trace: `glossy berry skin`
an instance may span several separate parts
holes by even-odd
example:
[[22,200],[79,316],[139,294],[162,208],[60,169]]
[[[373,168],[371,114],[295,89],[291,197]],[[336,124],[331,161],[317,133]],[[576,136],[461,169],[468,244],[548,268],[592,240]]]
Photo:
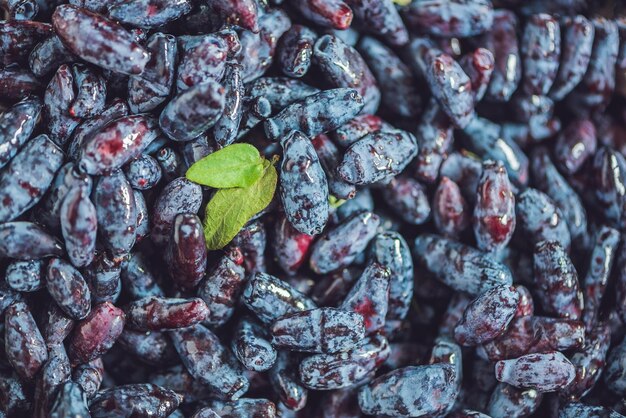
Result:
[[67,142],[80,120],[70,114],[70,108],[76,99],[75,82],[72,70],[69,66],[64,64],[60,66],[48,85],[45,92],[44,99],[44,113],[51,139],[57,144],[63,145]]
[[576,369],[576,376],[574,380],[563,392],[564,397],[571,400],[577,400],[589,393],[594,387],[598,381],[605,366],[606,358],[610,343],[610,328],[600,323],[599,325],[586,334],[586,340],[584,345],[581,349],[570,356],[570,360]]
[[324,76],[333,86],[345,88],[352,88],[357,90],[358,94],[362,97],[365,104],[361,111],[363,113],[371,114],[375,113],[379,106],[381,95],[378,85],[374,76],[361,56],[355,49],[341,41],[340,39],[332,35],[324,35],[318,39],[314,47],[313,62],[321,71]]
[[88,62],[111,71],[124,74],[140,74],[144,69],[149,59],[149,54],[133,37],[133,35],[118,24],[102,16],[87,10],[71,5],[63,5],[56,8],[52,18],[54,30],[61,39],[66,47],[73,53]]
[[[419,110],[421,105],[420,95],[417,90],[417,83],[409,67],[401,61],[399,57],[390,49],[372,37],[365,37],[360,40],[357,48],[373,73],[380,85],[383,106],[389,111],[403,117],[415,117]],[[386,0],[375,0],[381,3],[386,3]]]
[[388,305],[384,328],[388,334],[400,326],[408,313],[413,296],[414,281],[413,262],[409,247],[401,234],[391,231],[378,234],[373,240],[371,250],[371,255],[373,259],[388,269],[390,273],[389,288]]
[[251,278],[243,292],[242,299],[243,303],[265,324],[270,325],[277,319],[287,314],[316,308],[315,303],[306,296],[295,289],[286,282],[268,274],[262,273],[258,273]]
[[488,252],[497,252],[506,247],[514,232],[516,223],[515,210],[515,199],[506,169],[502,163],[489,160],[483,163],[483,171],[479,180],[476,203],[474,208],[473,219],[474,234],[479,248]]
[[13,65],[0,70],[0,93],[2,96],[12,100],[18,100],[27,95],[40,93],[44,87],[41,83],[41,81],[28,70],[19,68],[18,66]]
[[209,7],[209,10],[219,16],[223,23],[230,25],[235,25],[256,33],[259,31],[258,22],[259,15],[258,6],[256,2],[252,0],[238,0],[227,2],[220,0],[209,0],[207,3]]
[[576,320],[582,317],[583,298],[579,283],[577,271],[562,245],[557,241],[543,241],[536,244],[534,252],[534,267],[536,291],[543,310],[555,314],[561,317]]
[[414,225],[419,225],[424,223],[430,218],[431,209],[425,189],[423,185],[409,176],[399,176],[392,179],[389,184],[383,188],[383,196],[385,201],[398,216],[407,223]]
[[458,291],[463,291],[476,296],[492,288],[502,285],[510,285],[512,281],[511,273],[506,266],[496,261],[491,257],[477,250],[463,244],[434,235],[424,234],[415,239],[414,254],[420,263],[440,280],[447,285]]
[[[96,254],[94,261],[88,266],[83,269],[83,274],[91,292],[92,302],[96,303],[109,302],[115,303],[119,297],[122,289],[121,274],[121,260],[117,259],[112,259],[105,254],[101,252]],[[133,291],[129,286],[128,291]]]
[[137,216],[134,196],[130,185],[122,172],[118,170],[107,176],[101,177],[95,189],[94,203],[97,217],[99,234],[107,248],[115,255],[123,254],[129,252],[135,242],[136,236],[135,232]]
[[360,314],[333,308],[317,308],[288,314],[277,319],[271,327],[272,343],[276,348],[315,353],[325,353],[329,354],[347,351],[353,348],[357,342],[364,338],[365,334],[364,318]]
[[141,331],[159,331],[190,327],[204,320],[208,314],[208,309],[205,303],[199,298],[187,299],[150,297],[137,300],[128,305],[125,310],[126,318],[126,327]]
[[[249,223],[243,227],[241,231],[236,235],[231,244],[240,250],[243,257],[243,265],[247,274],[254,274],[258,272],[266,272],[265,250],[267,245],[267,232],[262,222],[257,220]],[[239,265],[241,261],[236,261]]]
[[207,253],[206,244],[201,221],[195,214],[179,214],[174,218],[174,222],[172,228],[172,235],[169,241],[165,256],[171,277],[180,288],[190,290],[196,287],[204,277],[206,271],[207,261]]
[[77,324],[70,339],[69,355],[73,365],[77,364],[86,363],[95,359],[101,356],[111,348],[123,330],[125,319],[125,315],[122,310],[114,306],[109,302],[105,302],[94,307],[86,318]]
[[249,318],[243,318],[238,322],[232,339],[231,346],[233,352],[237,358],[247,370],[256,371],[266,371],[270,369],[276,361],[277,355],[277,351],[271,344],[268,337],[267,332],[261,325]]
[[278,60],[280,64],[282,72],[289,77],[301,77],[305,75],[310,68],[313,46],[317,38],[317,34],[312,30],[305,26],[295,24],[281,37],[278,48]]
[[102,360],[98,358],[90,362],[78,365],[73,371],[72,376],[72,380],[80,386],[88,399],[91,399],[98,391],[102,382],[104,373],[104,366]]
[[438,232],[447,237],[455,239],[467,228],[470,222],[470,216],[468,206],[464,198],[458,185],[453,181],[447,177],[443,176],[440,180],[433,198],[432,209],[433,220]]
[[155,119],[142,115],[132,115],[115,120],[107,125],[82,144],[78,163],[81,169],[89,174],[96,175],[108,174],[120,168],[126,163],[140,154],[159,134],[157,123]]
[[107,93],[105,81],[98,73],[85,65],[76,64],[72,66],[72,72],[76,89],[76,96],[68,111],[69,115],[78,118],[90,118],[100,113],[105,107],[105,102]]
[[477,48],[476,50],[463,56],[459,61],[460,66],[470,79],[474,96],[474,102],[477,103],[481,101],[487,90],[494,69],[495,61],[493,53],[489,50],[485,48]]
[[415,366],[398,369],[379,377],[361,389],[358,396],[360,409],[365,413],[371,415],[381,414],[402,417],[429,415],[435,415],[447,410],[453,403],[458,393],[458,389],[454,383],[455,377],[454,366],[447,364],[434,364],[427,366]]
[[368,265],[338,308],[360,314],[364,320],[365,330],[367,334],[371,334],[383,329],[389,306],[389,292],[391,273],[389,269],[385,266],[375,262]]
[[622,223],[624,193],[622,192],[624,184],[626,183],[626,160],[621,153],[607,147],[602,147],[596,153],[593,159],[592,168],[594,175],[594,189],[599,209],[606,220],[613,224],[617,225]]
[[143,154],[135,159],[130,161],[123,169],[125,175],[134,190],[149,190],[156,186],[160,180],[162,175],[162,170],[157,160],[151,156],[146,154]]
[[[230,319],[233,314],[238,301],[246,283],[246,277],[244,268],[230,255],[226,253],[218,262],[214,269],[209,271],[205,280],[201,282],[198,288],[198,296],[203,299],[207,306],[209,311],[205,319],[207,323],[213,326],[218,326],[223,324]],[[241,257],[240,252],[236,255]]]
[[67,262],[57,258],[52,258],[48,264],[46,275],[46,284],[48,291],[52,298],[59,306],[68,317],[77,320],[83,319],[89,314],[91,307],[90,291],[85,281],[80,272]]
[[620,233],[615,229],[603,225],[598,231],[591,251],[589,267],[585,278],[582,284],[582,288],[584,296],[584,313],[583,318],[588,332],[592,329],[597,321],[602,300],[607,287],[613,264],[617,256],[617,250],[621,240]]
[[158,245],[165,245],[170,236],[176,215],[183,213],[198,213],[202,200],[202,189],[200,185],[193,183],[185,178],[180,177],[173,180],[166,185],[156,200],[153,207],[151,223],[152,223],[151,236],[152,241]]
[[606,385],[611,391],[623,397],[626,392],[625,375],[626,377],[626,363],[625,359],[626,355],[626,338],[619,343],[619,344],[612,348],[606,361],[606,366],[604,370],[603,378]]
[[580,246],[586,241],[587,227],[587,215],[581,199],[557,169],[550,159],[547,149],[542,147],[535,149],[531,157],[531,171],[536,184],[538,188],[552,198],[563,214],[568,226],[572,239],[574,243],[581,242]]
[[324,27],[331,27],[340,30],[344,30],[349,28],[353,18],[353,13],[350,7],[342,0],[306,0],[299,2],[293,4],[303,16],[315,23]]
[[376,115],[368,114],[360,114],[349,121],[329,134],[336,144],[342,147],[347,147],[370,133],[378,131],[389,125]]
[[448,116],[455,126],[462,129],[466,127],[474,116],[474,97],[470,78],[465,73],[459,64],[449,54],[441,53],[428,59],[426,69],[426,79],[433,95],[437,100],[442,109]]
[[19,150],[30,138],[35,128],[40,116],[42,108],[42,104],[40,100],[34,97],[28,97],[15,104],[0,115],[0,168],[4,167],[17,154]]
[[306,387],[316,390],[333,390],[348,387],[361,382],[382,365],[390,353],[389,343],[385,337],[377,334],[360,341],[355,348],[348,352],[332,354],[317,354],[306,358],[299,364],[299,378]]
[[603,17],[597,17],[591,20],[595,30],[592,52],[589,65],[581,82],[568,100],[571,108],[578,112],[589,110],[603,110],[608,104],[615,88],[615,68],[619,47],[619,35],[616,23]]
[[516,213],[518,221],[518,225],[528,239],[534,244],[538,243],[545,240],[553,240],[559,242],[567,252],[570,248],[571,238],[567,224],[561,212],[550,197],[536,189],[528,188],[518,196],[516,204]]
[[55,302],[53,300],[48,304],[44,318],[41,324],[42,330],[42,334],[48,347],[52,347],[63,343],[74,327],[75,321],[67,317]]
[[518,417],[531,415],[538,409],[543,399],[543,394],[535,389],[531,388],[520,389],[505,383],[499,383],[495,388],[491,394],[487,410],[489,416],[496,418],[501,418],[513,416]]
[[500,160],[504,165],[506,169],[510,180],[516,187],[525,186],[528,181],[528,158],[516,143],[502,136],[500,126],[484,118],[477,117],[465,128],[464,133],[468,142],[468,149],[483,157],[483,159]]
[[47,360],[48,354],[44,340],[40,332],[28,306],[25,302],[17,301],[8,306],[5,312],[5,347],[4,347],[6,358],[15,371],[22,379],[31,380]]
[[543,354],[529,354],[516,359],[506,360],[502,360],[496,363],[495,368],[496,380],[506,383],[519,388],[533,388],[540,392],[552,392],[568,385],[575,377],[575,369],[571,362],[562,354],[554,351]]
[[50,418],[75,417],[89,416],[90,412],[85,395],[79,384],[68,380],[59,387],[58,393],[51,406],[49,414]]
[[99,392],[91,401],[89,409],[92,418],[97,418],[150,415],[156,418],[166,418],[175,410],[182,401],[182,396],[170,390],[151,384],[143,383],[145,384],[132,384],[119,386]]
[[20,260],[25,260],[36,259],[48,256],[60,256],[64,253],[60,242],[36,224],[29,222],[6,222],[0,224],[0,255],[10,258],[14,258]]
[[280,194],[286,217],[294,228],[300,232],[309,235],[316,235],[322,232],[328,220],[329,207],[328,202],[328,183],[318,157],[313,146],[306,136],[298,131],[294,131],[282,140],[283,154],[280,171]]
[[54,35],[36,45],[30,52],[28,59],[29,67],[33,74],[39,77],[43,77],[51,73],[61,65],[74,61],[76,58],[62,43],[58,36]]
[[315,137],[312,142],[321,164],[327,179],[330,194],[339,199],[350,199],[354,197],[356,193],[355,186],[344,181],[338,175],[336,169],[341,159],[341,155],[339,150],[326,134],[320,134]]
[[222,147],[229,145],[236,140],[238,131],[242,116],[243,107],[243,99],[245,94],[245,90],[241,75],[242,67],[238,64],[227,64],[222,84],[225,86],[226,90],[224,102],[225,102],[223,113],[213,128],[213,136],[218,145]]
[[595,29],[593,23],[580,14],[573,17],[565,17],[561,22],[561,29],[563,41],[561,51],[561,63],[555,80],[549,94],[550,97],[555,100],[562,100],[574,89],[583,78],[587,70],[591,58]]
[[419,148],[419,152],[416,159],[416,169],[415,174],[418,179],[426,183],[431,183],[435,182],[438,176],[440,167],[448,155],[453,141],[453,127],[449,118],[437,103],[436,100],[431,98],[429,102],[418,126],[416,135]]
[[29,51],[39,42],[52,34],[52,29],[50,25],[46,23],[29,20],[4,20],[0,31],[0,63],[4,66],[8,66],[15,63],[19,64],[23,64],[27,59]]
[[6,283],[13,289],[20,292],[30,292],[38,290],[44,286],[43,275],[43,269],[45,262],[42,260],[31,260],[27,261],[14,261],[6,267],[5,278]]
[[100,131],[106,125],[110,122],[124,116],[128,115],[129,111],[128,105],[120,99],[116,99],[111,102],[111,104],[100,113],[94,117],[83,122],[76,127],[73,133],[73,137],[69,143],[67,151],[72,160],[77,161],[79,157],[83,143],[96,132]]
[[271,243],[278,264],[285,273],[289,275],[295,274],[305,259],[313,240],[312,236],[302,233],[295,229],[285,216],[281,215],[276,221],[274,228],[274,234]]
[[299,358],[297,353],[291,353],[287,351],[279,351],[275,364],[268,373],[269,381],[274,391],[280,400],[289,410],[296,411],[302,410],[306,405],[308,398],[308,389],[302,385],[298,378],[297,370]]
[[446,337],[440,337],[435,340],[428,363],[431,364],[449,364],[454,366],[455,374],[455,383],[458,389],[460,389],[463,381],[463,359],[462,348],[452,340]]
[[155,331],[147,332],[135,331],[125,328],[117,341],[124,350],[147,364],[156,366],[174,364],[178,359],[177,354],[169,338],[165,333]]
[[520,296],[514,287],[508,286],[500,286],[491,289],[483,293],[469,304],[466,308],[461,319],[454,330],[454,336],[457,342],[465,346],[477,345],[493,339],[502,334],[505,330],[517,311]]
[[172,99],[160,113],[159,124],[164,133],[174,141],[189,141],[201,135],[215,124],[223,113],[225,98],[225,88],[211,79],[203,83],[195,85]]
[[239,62],[243,67],[242,77],[244,82],[247,83],[261,77],[272,64],[279,39],[291,27],[291,21],[289,16],[283,10],[277,9],[269,9],[259,17],[259,33],[247,32],[243,32],[240,36],[241,52],[239,55]]
[[581,120],[570,123],[558,137],[555,145],[554,152],[555,163],[564,174],[573,174],[577,172],[589,158],[595,154],[597,146],[596,130],[594,124],[589,120]]
[[529,95],[546,95],[549,91],[556,77],[559,64],[559,60],[561,52],[561,42],[560,27],[556,19],[547,14],[538,14],[530,16],[526,24],[521,41],[521,47],[524,78],[523,88],[525,93]]
[[199,324],[192,327],[170,332],[173,343],[183,363],[189,372],[197,379],[208,386],[213,396],[228,400],[236,400],[248,390],[249,382],[244,376],[239,365],[230,352],[223,346],[218,338],[208,329]]
[[300,131],[309,138],[315,137],[319,134],[338,128],[358,114],[363,109],[363,100],[356,90],[351,88],[338,88],[317,93],[295,102],[284,109],[277,115],[265,121],[265,132],[268,138],[273,141],[281,141],[294,130]]
[[310,266],[313,271],[319,274],[327,273],[348,265],[352,263],[357,256],[364,250],[371,239],[375,236],[380,220],[378,216],[369,212],[362,212],[354,215],[323,234],[313,245],[310,261]]
[[173,1],[155,0],[143,0],[131,2],[116,2],[107,10],[110,17],[123,23],[142,28],[147,29],[155,28],[177,19],[191,11],[192,6],[190,0],[177,0]]
[[516,32],[518,25],[518,21],[516,15],[511,11],[502,9],[494,11],[494,15],[492,32],[487,37],[488,49],[493,51],[495,62],[494,71],[488,89],[487,96],[492,99],[499,101],[508,101],[516,90],[521,79],[522,71],[522,62],[520,54]]
[[55,174],[61,167],[63,158],[61,150],[45,135],[41,135],[30,140],[0,173],[0,201],[2,205],[0,209],[0,222],[7,222],[16,218],[39,202],[52,183]]
[[391,130],[387,131],[380,131],[367,135],[349,147],[337,169],[338,174],[343,180],[356,185],[364,185],[390,179],[402,171],[417,154],[418,148],[416,138],[408,132],[399,130]]
[[[199,84],[205,83],[210,80],[220,80],[224,74],[228,55],[228,46],[226,40],[214,35],[202,35],[198,36],[185,36],[178,38],[180,53],[180,59],[178,66],[176,85],[179,92],[181,92]],[[176,64],[174,60],[171,65]]]
[[468,37],[480,34],[490,29],[493,23],[494,17],[493,5],[487,0],[429,0],[412,2],[404,12],[405,19],[410,26],[435,36],[448,37]]
[[251,98],[256,98],[263,97],[269,102],[270,106],[273,111],[280,111],[289,105],[295,102],[303,99],[320,91],[318,88],[309,85],[299,80],[283,77],[263,77],[257,79],[246,86],[247,92],[247,96]]
[[73,265],[77,267],[84,267],[92,262],[95,252],[97,229],[97,220],[96,209],[89,197],[87,187],[82,187],[78,186],[69,190],[62,203],[59,216],[61,223],[61,228],[68,256]]

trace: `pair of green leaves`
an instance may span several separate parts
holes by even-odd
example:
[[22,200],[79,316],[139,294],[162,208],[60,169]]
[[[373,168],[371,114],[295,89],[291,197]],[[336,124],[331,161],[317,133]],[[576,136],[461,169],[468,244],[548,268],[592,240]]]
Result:
[[252,217],[267,207],[272,200],[275,192],[277,181],[277,171],[271,162],[261,156],[256,148],[249,144],[241,143],[230,145],[198,161],[189,168],[186,174],[187,178],[196,183],[219,189],[207,205],[205,214],[204,231],[208,250],[220,249],[226,246]]

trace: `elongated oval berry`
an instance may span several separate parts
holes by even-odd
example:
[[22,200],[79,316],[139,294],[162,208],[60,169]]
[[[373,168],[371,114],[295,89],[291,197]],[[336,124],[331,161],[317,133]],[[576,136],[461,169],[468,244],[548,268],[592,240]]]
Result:
[[10,258],[14,258],[20,260],[26,260],[37,259],[49,256],[61,256],[63,253],[63,248],[60,242],[36,224],[29,222],[6,222],[0,224],[0,255]]
[[125,310],[126,318],[126,324],[129,328],[144,331],[157,331],[182,328],[192,326],[204,320],[209,312],[207,306],[201,298],[185,299],[153,297],[149,297],[143,299],[137,300],[128,305]]
[[97,220],[96,209],[89,197],[87,187],[81,186],[71,188],[65,197],[61,206],[59,215],[61,223],[61,229],[65,243],[66,250],[69,258],[73,265],[80,268],[89,265],[94,257],[95,253],[97,229]]
[[82,145],[78,163],[80,168],[87,173],[94,175],[108,174],[122,167],[126,162],[140,155],[143,150],[159,135],[158,127],[155,119],[145,115],[132,115],[115,120],[89,138]]
[[52,23],[56,33],[70,51],[86,61],[111,71],[124,74],[140,74],[144,69],[149,59],[149,54],[133,37],[133,35],[118,24],[96,13],[71,5],[61,5],[56,8],[52,18]]
[[516,206],[517,224],[534,245],[540,241],[549,240],[554,240],[559,242],[567,252],[571,243],[571,236],[568,227],[562,214],[552,199],[544,193],[532,188],[528,188],[518,196]]
[[45,135],[39,135],[28,142],[0,173],[0,222],[7,222],[16,218],[39,202],[52,183],[55,173],[61,168],[63,157],[61,150]]
[[86,397],[90,399],[98,392],[104,376],[104,367],[102,359],[98,358],[87,363],[81,364],[74,368],[72,375],[72,380],[82,387],[82,389],[85,393]]
[[94,307],[86,318],[77,324],[70,339],[69,355],[73,365],[77,364],[86,363],[95,359],[101,356],[111,348],[123,330],[125,319],[125,315],[122,310],[114,306],[109,302],[105,302]]
[[539,407],[543,398],[543,394],[535,389],[531,388],[520,389],[505,383],[499,383],[492,392],[487,409],[489,416],[493,417],[526,416],[533,414]]
[[388,335],[394,330],[398,329],[408,313],[413,296],[414,283],[413,262],[409,247],[403,236],[396,232],[388,231],[377,235],[373,241],[371,252],[373,259],[388,269],[390,273],[388,307],[385,319],[385,329]]
[[141,384],[135,384],[123,385],[101,391],[90,401],[89,410],[93,418],[104,418],[114,416],[152,416],[155,418],[166,418],[177,408],[184,398],[175,392],[152,384],[143,383]]
[[281,65],[281,69],[284,74],[291,77],[301,77],[305,75],[311,64],[311,59],[313,47],[318,35],[312,30],[305,26],[294,24],[281,38],[278,49],[278,58]]
[[493,23],[494,15],[493,6],[489,0],[429,0],[413,2],[404,10],[405,19],[410,26],[417,28],[435,36],[450,37],[467,37],[480,34],[489,30]]
[[417,237],[415,241],[414,254],[421,263],[425,267],[444,283],[458,291],[463,291],[476,296],[492,288],[502,285],[512,285],[512,275],[508,268],[491,257],[469,246],[434,235],[425,234]]
[[473,220],[474,232],[478,246],[481,250],[497,252],[503,249],[508,243],[512,236],[515,229],[515,199],[506,169],[501,162],[487,161],[483,163],[483,171],[479,180],[476,203],[474,209]]
[[76,57],[64,46],[59,37],[55,34],[36,45],[30,52],[29,59],[29,67],[33,74],[39,77],[44,77],[56,70],[59,66],[76,60]]
[[455,328],[454,333],[456,341],[465,346],[471,346],[480,344],[493,339],[500,335],[504,332],[516,313],[520,296],[514,287],[508,286],[500,286],[491,289],[482,294],[468,305],[463,314],[463,316]]
[[84,318],[89,314],[91,307],[91,296],[88,286],[80,272],[67,262],[57,258],[52,258],[47,265],[46,284],[49,293],[66,315],[75,320],[80,320]]
[[228,63],[221,83],[226,88],[225,99],[225,103],[223,113],[212,129],[214,138],[218,145],[222,147],[229,145],[237,139],[237,134],[243,114],[243,101],[245,94],[245,88],[241,76],[242,67],[238,64],[232,64]]
[[232,254],[227,254],[221,257],[214,269],[209,271],[205,280],[198,287],[198,296],[203,299],[209,310],[205,322],[213,326],[218,326],[222,325],[232,317],[246,282],[245,270],[237,258],[241,258],[241,253],[237,251]]
[[221,343],[217,336],[203,326],[198,324],[188,328],[169,332],[175,347],[184,365],[192,376],[208,386],[212,394],[217,397],[228,400],[235,400],[242,396],[248,389],[249,383],[236,360],[232,355]]
[[331,35],[324,35],[318,39],[314,47],[313,61],[320,69],[322,73],[329,82],[336,87],[351,88],[356,89],[365,104],[361,111],[362,113],[374,114],[379,106],[381,95],[377,82],[367,65],[359,53],[353,48],[345,43],[335,36]]
[[295,229],[285,216],[281,213],[275,223],[273,237],[271,243],[276,260],[283,271],[289,275],[295,274],[300,266],[305,260],[305,258],[308,253],[313,240],[312,236],[302,233]]
[[306,405],[308,398],[308,392],[307,388],[303,386],[298,377],[297,370],[299,359],[298,354],[285,351],[280,351],[274,365],[268,374],[270,383],[281,402],[291,410],[296,411],[302,410]]
[[109,16],[114,19],[123,23],[147,29],[155,28],[177,19],[191,11],[192,6],[190,0],[176,0],[172,1],[156,0],[141,0],[129,2],[114,2],[112,6],[108,10]]
[[459,62],[463,70],[468,76],[470,79],[472,87],[472,92],[474,96],[474,102],[477,103],[481,101],[487,90],[494,69],[495,61],[493,53],[489,50],[485,48],[477,48],[476,50],[463,56]]
[[345,220],[333,228],[324,233],[313,245],[310,261],[310,265],[312,270],[319,274],[327,273],[348,265],[352,263],[357,256],[364,250],[371,239],[375,236],[380,220],[378,216],[370,212],[362,212],[356,214]]
[[561,51],[561,41],[560,28],[556,19],[547,14],[537,14],[531,16],[527,21],[521,41],[521,47],[524,78],[524,83],[523,85],[525,93],[529,95],[546,95],[549,91],[556,77]]
[[177,284],[181,288],[190,290],[196,287],[204,277],[206,271],[207,259],[207,253],[206,244],[201,221],[195,214],[179,214],[174,219],[171,238],[168,243],[168,247],[166,253],[166,261],[168,265],[170,276]]
[[509,10],[500,9],[493,12],[494,16],[492,32],[487,37],[487,41],[489,48],[494,54],[495,64],[494,69],[488,89],[487,97],[500,101],[508,101],[517,88],[522,75],[522,62],[518,44],[517,33],[518,20],[514,12]]
[[361,185],[374,183],[391,178],[400,173],[417,154],[418,150],[417,140],[413,134],[402,130],[390,130],[380,131],[367,135],[351,145],[345,153],[342,161],[336,170],[343,180],[356,185]]
[[582,318],[583,298],[579,283],[577,271],[562,245],[556,241],[543,241],[536,244],[534,251],[534,272],[536,291],[543,309],[547,312],[552,313],[561,317],[576,320]]
[[328,220],[329,207],[328,202],[328,183],[314,148],[310,141],[299,131],[294,131],[282,140],[283,152],[280,174],[280,194],[286,217],[295,229],[307,235],[315,235],[321,233]]
[[176,215],[183,213],[197,213],[202,202],[202,190],[201,186],[190,181],[183,177],[180,177],[173,180],[164,187],[154,204],[151,221],[152,225],[151,234],[152,241],[159,245],[165,245],[171,234],[171,229],[175,219]]
[[392,179],[383,189],[383,197],[392,210],[403,220],[408,223],[414,225],[419,225],[424,223],[430,218],[431,209],[425,187],[419,182],[409,176],[402,175]]
[[389,304],[389,290],[391,274],[390,270],[385,266],[375,262],[367,266],[339,307],[341,309],[358,313],[363,316],[366,333],[370,334],[380,330],[384,327]]
[[34,97],[27,97],[22,100],[8,109],[0,115],[0,169],[4,166],[17,154],[19,150],[30,138],[39,120],[42,108],[42,104],[40,100]]
[[265,133],[270,140],[276,141],[281,140],[290,133],[295,130],[299,131],[311,138],[323,133],[336,129],[357,115],[363,108],[363,99],[355,88],[337,88],[316,93],[293,103],[284,109],[277,115],[265,121]]
[[347,147],[367,135],[367,134],[375,132],[389,126],[378,116],[370,114],[361,114],[352,119],[337,129],[333,132],[329,134],[334,141],[341,147]]
[[45,260],[31,260],[27,261],[15,261],[7,266],[5,274],[5,282],[13,289],[20,292],[31,292],[41,289],[44,285],[43,269],[45,264]]
[[47,360],[48,354],[44,340],[37,326],[29,308],[25,302],[17,301],[9,306],[5,312],[5,349],[6,358],[17,374],[22,378],[26,380],[33,379],[35,375]]
[[354,347],[357,342],[363,339],[365,335],[364,318],[358,313],[332,308],[319,308],[315,309],[292,313],[281,317],[274,322],[271,328],[272,338],[272,343],[276,348],[315,353],[332,353],[348,351]]
[[445,411],[453,404],[458,392],[458,387],[454,382],[456,377],[453,365],[440,363],[426,366],[415,366],[398,369],[377,378],[367,385],[360,389],[358,397],[359,406],[363,412],[369,415],[375,415],[380,414],[401,417],[436,415]]
[[529,354],[515,359],[498,361],[495,366],[496,380],[507,383],[519,388],[533,388],[540,392],[551,392],[562,388],[570,384],[575,377],[575,369],[571,362],[560,352],[550,352],[543,354]]
[[433,221],[438,230],[443,235],[455,239],[466,229],[470,222],[470,218],[468,206],[461,193],[459,186],[453,181],[444,175],[441,178],[434,195],[432,206]]
[[296,312],[314,309],[318,306],[308,297],[295,289],[288,283],[266,273],[257,273],[250,280],[243,292],[242,299],[243,303],[266,325],[270,325],[279,318],[288,314]]
[[121,170],[117,170],[110,175],[101,177],[95,189],[95,196],[94,201],[98,223],[99,236],[103,239],[105,246],[115,255],[125,254],[130,251],[136,239],[135,231],[137,219],[136,206],[132,189]]
[[363,380],[371,373],[380,367],[390,354],[389,343],[384,336],[376,334],[359,342],[356,347],[347,352],[332,354],[318,354],[306,358],[299,364],[299,378],[306,387],[317,390],[333,390],[351,386]]
[[124,166],[123,171],[132,187],[137,191],[142,190],[149,190],[156,186],[160,180],[162,175],[162,170],[157,160],[151,156],[146,154],[142,154],[138,158],[131,160],[128,164]]
[[574,174],[581,168],[586,160],[595,154],[597,146],[596,130],[594,124],[589,120],[578,120],[570,123],[557,138],[554,150],[554,156],[555,162],[564,174]]
[[349,28],[353,18],[353,13],[350,7],[342,0],[304,0],[293,4],[306,18],[324,27],[331,27],[340,30],[344,30]]
[[243,318],[238,323],[232,338],[231,347],[235,355],[245,368],[252,371],[265,371],[270,369],[276,361],[277,355],[276,349],[271,345],[267,331],[261,325],[249,318]]

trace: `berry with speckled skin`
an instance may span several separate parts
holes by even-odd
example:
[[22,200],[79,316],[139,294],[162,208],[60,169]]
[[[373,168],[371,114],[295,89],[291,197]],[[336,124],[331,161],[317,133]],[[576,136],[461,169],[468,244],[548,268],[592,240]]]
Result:
[[496,363],[495,368],[495,372],[497,380],[507,383],[519,388],[533,388],[540,392],[553,392],[571,383],[575,377],[575,369],[571,362],[561,353],[555,351],[542,354],[529,354],[516,359],[506,360],[502,360]]

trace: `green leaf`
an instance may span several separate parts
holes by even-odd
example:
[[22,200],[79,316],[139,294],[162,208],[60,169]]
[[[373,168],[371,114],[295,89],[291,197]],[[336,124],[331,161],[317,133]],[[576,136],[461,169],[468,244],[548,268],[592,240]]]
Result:
[[193,164],[187,171],[186,176],[189,180],[202,185],[217,188],[248,187],[253,184],[260,178],[263,173],[263,159],[256,148],[250,144],[242,143],[230,145],[220,150],[209,155]]
[[267,207],[272,200],[275,192],[277,181],[277,173],[275,167],[268,161],[263,159],[262,177],[250,186],[243,188],[237,188],[221,189],[217,191],[206,207],[204,230],[208,250],[220,249],[226,246],[252,217]]

